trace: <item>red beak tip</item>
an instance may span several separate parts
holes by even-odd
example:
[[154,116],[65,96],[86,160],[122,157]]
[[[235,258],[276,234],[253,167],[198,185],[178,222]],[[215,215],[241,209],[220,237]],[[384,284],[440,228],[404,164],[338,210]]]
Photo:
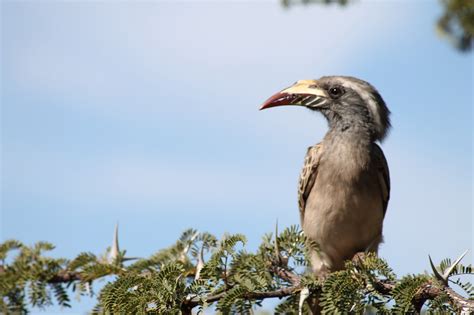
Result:
[[260,106],[260,110],[262,110],[273,107],[278,106],[284,105],[286,103],[283,99],[282,101],[282,96],[285,95],[280,92],[275,94],[265,101],[261,107]]

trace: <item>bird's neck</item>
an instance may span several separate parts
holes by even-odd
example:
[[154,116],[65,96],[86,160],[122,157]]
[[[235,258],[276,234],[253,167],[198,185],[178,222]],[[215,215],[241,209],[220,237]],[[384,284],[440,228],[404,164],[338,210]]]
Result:
[[332,154],[335,162],[340,161],[340,163],[355,170],[367,168],[370,162],[370,153],[373,140],[369,127],[364,123],[352,121],[340,121],[330,124],[330,128],[324,138],[324,147],[328,149]]
[[368,127],[351,123],[350,124],[342,125],[331,126],[325,136],[325,140],[334,141],[340,142],[341,141],[352,143],[359,147],[370,147],[373,142],[372,136],[370,131]]

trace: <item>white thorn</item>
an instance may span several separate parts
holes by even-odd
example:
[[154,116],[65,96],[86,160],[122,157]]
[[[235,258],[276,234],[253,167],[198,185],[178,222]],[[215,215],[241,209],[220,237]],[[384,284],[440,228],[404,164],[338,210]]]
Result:
[[91,296],[92,296],[92,292],[91,287],[89,282],[86,282],[85,285],[85,289],[87,294]]
[[446,285],[447,285],[447,279],[444,279],[444,276],[440,274],[440,273],[436,267],[435,266],[429,254],[429,259],[432,270],[436,278],[441,281]]
[[302,315],[303,313],[303,307],[305,300],[309,297],[310,293],[309,289],[306,287],[302,289],[300,293],[299,306],[299,315]]
[[449,277],[454,269],[464,257],[468,252],[468,250],[467,250],[457,258],[455,262],[450,265],[445,271],[442,275],[435,266],[430,256],[429,257],[430,264],[434,273],[436,278],[441,281],[447,286]]
[[200,250],[199,256],[198,257],[198,261],[196,267],[195,281],[196,279],[197,281],[200,277],[200,273],[202,269],[204,266],[204,259],[203,255],[204,245],[203,245]]
[[357,304],[353,304],[353,305],[349,311],[350,312],[351,312],[355,309],[356,305]]
[[113,240],[111,248],[109,254],[109,263],[114,263],[118,256],[119,256],[120,250],[119,252],[118,233],[118,223],[116,223],[115,228]]
[[445,271],[443,275],[445,278],[446,280],[446,282],[449,277],[454,269],[464,257],[468,252],[468,250],[465,251],[465,252],[461,254],[451,266],[446,270]]

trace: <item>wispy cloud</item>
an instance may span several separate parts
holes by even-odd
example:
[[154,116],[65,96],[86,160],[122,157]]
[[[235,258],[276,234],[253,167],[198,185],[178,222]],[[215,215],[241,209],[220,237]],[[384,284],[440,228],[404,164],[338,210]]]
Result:
[[[363,3],[348,8],[315,6],[297,7],[287,10],[272,2],[250,3],[172,3],[168,2],[118,3],[76,2],[72,3],[44,2],[40,5],[30,2],[10,2],[5,4],[4,67],[3,74],[7,88],[18,88],[25,92],[61,100],[64,106],[80,106],[109,115],[141,115],[172,110],[181,98],[195,105],[189,109],[192,113],[205,112],[207,116],[222,105],[218,101],[203,103],[199,100],[218,91],[219,101],[225,102],[232,96],[256,95],[258,91],[273,91],[276,87],[292,83],[286,80],[315,77],[324,74],[344,71],[347,65],[366,53],[372,48],[390,40],[390,34],[401,32],[398,20],[408,20],[407,15],[413,14],[410,8],[394,4]],[[235,109],[235,115],[243,115],[242,110]],[[23,22],[27,16],[29,23],[26,28]],[[409,30],[408,22],[404,27]]]

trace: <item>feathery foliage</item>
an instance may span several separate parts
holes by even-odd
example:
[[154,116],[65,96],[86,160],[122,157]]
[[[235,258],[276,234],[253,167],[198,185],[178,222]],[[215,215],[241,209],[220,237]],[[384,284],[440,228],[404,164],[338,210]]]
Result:
[[[287,314],[308,313],[317,296],[324,314],[340,314],[369,312],[382,314],[399,313],[418,313],[424,304],[431,312],[453,312],[459,310],[448,288],[434,277],[427,274],[405,276],[399,280],[385,261],[373,254],[365,254],[347,262],[344,270],[331,273],[325,280],[317,279],[308,271],[306,246],[310,246],[298,226],[290,226],[280,233],[266,234],[256,252],[250,252],[245,248],[246,238],[242,234],[224,235],[220,240],[208,233],[201,233],[193,229],[186,230],[174,245],[159,251],[148,258],[126,264],[125,250],[113,258],[107,255],[97,256],[92,253],[81,253],[72,260],[50,258],[45,254],[54,248],[52,244],[40,242],[30,247],[13,240],[0,244],[0,313],[27,313],[31,307],[45,307],[55,303],[64,307],[69,307],[71,290],[83,294],[92,294],[92,286],[95,281],[105,277],[110,280],[99,293],[97,306],[93,310],[93,314],[116,313],[153,314],[190,314],[193,309],[199,312],[211,307],[223,314],[249,314],[267,298],[280,298],[281,302],[275,309],[275,313]],[[465,302],[474,297],[473,285],[463,280],[464,276],[473,274],[472,267],[459,264],[453,267],[451,260],[446,259],[438,266],[441,273],[451,269],[449,282],[465,290]]]

